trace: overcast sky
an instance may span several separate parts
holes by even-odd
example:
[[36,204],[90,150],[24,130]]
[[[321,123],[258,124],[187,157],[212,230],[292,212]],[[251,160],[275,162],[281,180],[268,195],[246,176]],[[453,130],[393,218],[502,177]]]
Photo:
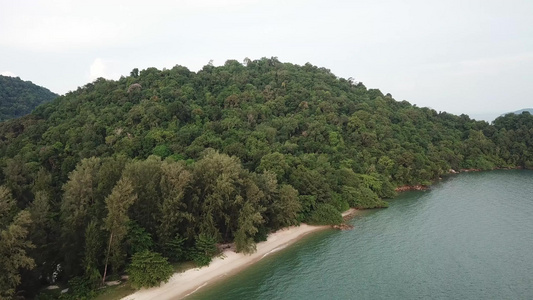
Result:
[[21,77],[62,95],[99,77],[115,79],[128,74],[134,68],[170,68],[178,64],[196,71],[213,59],[214,65],[221,65],[228,59],[242,60],[276,56],[280,61],[301,64],[308,62],[329,69],[339,77],[351,77],[371,88],[378,88],[384,93],[391,93],[396,100],[407,100],[414,104],[457,114],[466,113],[480,118],[533,106],[533,0],[479,1],[462,0],[348,1],[277,1],[214,0],[180,1],[114,1],[110,0],[72,1],[68,0],[42,1],[0,0],[0,74]]

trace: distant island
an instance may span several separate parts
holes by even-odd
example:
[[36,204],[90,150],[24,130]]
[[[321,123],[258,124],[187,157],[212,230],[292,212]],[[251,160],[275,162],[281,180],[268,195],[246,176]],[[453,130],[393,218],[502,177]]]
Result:
[[369,89],[361,82],[338,77],[329,70],[309,64],[299,65],[281,62],[275,57],[243,61],[229,60],[222,66],[207,65],[195,72],[178,65],[170,69],[137,69],[115,81],[100,78],[36,108],[28,115],[0,123],[0,232],[10,241],[0,242],[0,299],[19,295],[29,298],[50,293],[42,288],[52,283],[69,290],[61,299],[85,299],[95,297],[104,283],[128,275],[128,284],[134,288],[156,286],[170,278],[178,264],[205,266],[221,251],[229,247],[240,253],[252,255],[271,232],[303,223],[313,225],[340,225],[343,221],[341,213],[351,208],[363,209],[387,207],[397,188],[422,187],[462,170],[491,170],[501,168],[533,168],[533,116],[529,114],[506,114],[489,123],[413,105],[407,101],[398,101],[377,89]]
[[519,110],[518,110],[512,113],[517,114],[522,114],[523,112],[527,112],[533,115],[533,108],[527,108]]
[[58,95],[41,86],[36,85],[29,81],[24,81],[17,77],[12,77],[0,75],[0,122],[9,119],[20,117],[29,114],[33,109],[39,105],[50,101],[59,96]]

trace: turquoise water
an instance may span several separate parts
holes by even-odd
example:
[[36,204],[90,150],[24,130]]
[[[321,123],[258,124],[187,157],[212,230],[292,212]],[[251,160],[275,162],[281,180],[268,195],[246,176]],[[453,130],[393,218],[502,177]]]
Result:
[[189,299],[533,299],[533,171],[512,170],[461,174],[434,185],[430,191],[404,193],[390,202],[389,209],[365,211],[351,221],[355,230],[343,231],[328,230],[314,233],[282,251],[272,254],[253,266],[229,278],[207,287],[191,295]]

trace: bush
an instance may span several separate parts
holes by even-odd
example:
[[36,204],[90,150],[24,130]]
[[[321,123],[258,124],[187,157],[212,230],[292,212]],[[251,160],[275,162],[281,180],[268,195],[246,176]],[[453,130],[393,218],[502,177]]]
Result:
[[79,300],[92,299],[98,295],[98,293],[94,288],[93,290],[94,285],[93,281],[87,278],[83,277],[75,277],[68,281],[69,288],[68,292],[59,296],[59,299],[64,300]]
[[352,187],[345,186],[343,189],[343,197],[349,204],[352,207],[360,209],[375,208],[381,208],[388,207],[388,203],[380,199],[377,194],[370,189],[371,188],[363,187],[357,189]]
[[337,225],[343,222],[342,216],[340,212],[333,206],[329,204],[319,204],[316,209],[311,215],[307,222],[312,225]]
[[349,203],[348,203],[344,197],[342,197],[342,194],[334,193],[332,193],[332,198],[329,204],[333,205],[339,212],[343,212],[349,209],[350,207]]
[[191,256],[192,260],[196,263],[197,266],[205,266],[209,265],[211,261],[213,256],[217,253],[216,240],[215,238],[209,235],[205,234],[201,234],[197,236],[195,243],[195,249],[192,251]]
[[181,261],[185,259],[185,248],[184,244],[186,240],[187,239],[183,238],[178,234],[176,234],[176,236],[171,240],[165,243],[162,248],[162,252],[164,256],[168,258],[172,262],[177,262]]
[[162,281],[167,282],[173,273],[173,269],[167,259],[158,253],[145,250],[146,251],[138,252],[132,256],[132,261],[127,270],[130,277],[129,280],[131,284],[134,288],[149,287],[159,286]]
[[269,231],[267,227],[263,226],[259,226],[258,228],[258,232],[255,234],[254,238],[254,242],[257,243],[267,240]]

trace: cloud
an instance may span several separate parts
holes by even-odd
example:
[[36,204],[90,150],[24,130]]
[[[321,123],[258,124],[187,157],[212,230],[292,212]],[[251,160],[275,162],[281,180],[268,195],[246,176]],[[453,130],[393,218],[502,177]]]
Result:
[[0,45],[20,49],[42,52],[66,52],[73,49],[84,49],[93,47],[97,48],[106,45],[114,45],[122,40],[120,32],[124,32],[126,24],[119,19],[103,14],[106,6],[98,7],[86,4],[76,6],[67,0],[57,1],[43,3],[31,3],[19,2],[3,7],[4,11],[0,13]]
[[81,3],[71,0],[55,0],[51,1],[34,2],[16,1],[2,8],[0,15],[0,46],[40,52],[63,53],[80,49],[99,49],[107,47],[130,46],[134,43],[149,42],[165,28],[172,28],[172,32],[187,33],[183,26],[202,16],[207,12],[218,12],[222,9],[238,9],[252,5],[246,0],[168,1],[156,1],[147,5],[146,1],[134,0],[124,3],[102,0],[97,0]]
[[423,70],[428,70],[441,72],[445,70],[452,70],[456,72],[453,74],[465,74],[469,75],[477,73],[481,73],[490,72],[504,68],[533,62],[533,52],[528,52],[512,55],[481,58],[476,59],[459,61],[454,62],[436,63],[426,64],[420,67]]
[[106,67],[104,63],[101,58],[96,58],[90,67],[90,74],[89,76],[91,81],[96,79],[97,78],[101,77],[105,78],[106,76]]
[[116,67],[117,63],[113,61],[108,60],[104,60],[100,58],[96,58],[91,65],[89,69],[89,80],[92,81],[100,77],[108,79],[117,79],[121,76],[113,70],[117,68]]
[[13,72],[9,71],[2,71],[0,74],[1,75],[11,77],[17,77]]

